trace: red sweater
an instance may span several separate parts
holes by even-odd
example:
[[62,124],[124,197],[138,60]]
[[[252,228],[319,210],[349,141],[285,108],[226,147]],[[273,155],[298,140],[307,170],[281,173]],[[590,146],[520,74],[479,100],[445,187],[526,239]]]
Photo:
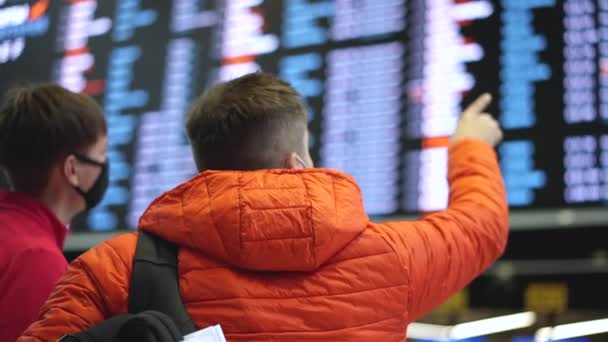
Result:
[[67,268],[67,263],[62,253],[62,248],[67,231],[66,227],[44,204],[29,196],[21,193],[0,191],[0,341],[15,341],[23,332],[37,317],[40,309],[48,297],[54,285],[65,272]]

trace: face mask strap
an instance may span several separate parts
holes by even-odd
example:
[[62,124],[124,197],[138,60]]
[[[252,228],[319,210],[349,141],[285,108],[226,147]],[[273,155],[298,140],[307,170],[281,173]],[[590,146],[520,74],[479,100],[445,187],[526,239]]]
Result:
[[[87,191],[85,191],[80,188],[76,186],[72,187],[82,196],[85,201],[86,206],[85,208],[87,211],[98,205],[103,198],[103,196],[107,189],[109,184],[109,179],[108,172],[109,166],[108,162],[102,163],[95,161],[92,164],[100,166],[102,169],[102,171],[97,178],[90,189]],[[88,161],[83,160],[84,163]]]
[[103,195],[107,189],[108,183],[108,177],[109,161],[104,162],[100,162],[78,153],[73,152],[72,154],[80,161],[88,164],[97,166],[101,168],[102,170],[97,179],[91,188],[87,192],[76,186],[72,187],[82,196],[85,201],[86,205],[86,210],[90,210],[100,202],[103,197]]
[[301,163],[304,168],[310,168],[310,166],[308,166],[306,162],[297,154],[296,155],[297,160]]

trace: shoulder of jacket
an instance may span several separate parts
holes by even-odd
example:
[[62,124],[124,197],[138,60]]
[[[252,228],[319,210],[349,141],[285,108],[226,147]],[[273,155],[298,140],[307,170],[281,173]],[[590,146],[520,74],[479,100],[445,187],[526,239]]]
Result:
[[138,232],[130,232],[118,235],[101,243],[99,246],[107,245],[104,248],[110,248],[117,252],[127,252],[131,251],[134,253],[137,241]]
[[75,260],[75,263],[83,263],[89,265],[104,264],[107,262],[111,262],[115,263],[120,259],[126,269],[130,269],[135,252],[137,237],[137,232],[130,232],[128,233],[118,235],[95,246]]

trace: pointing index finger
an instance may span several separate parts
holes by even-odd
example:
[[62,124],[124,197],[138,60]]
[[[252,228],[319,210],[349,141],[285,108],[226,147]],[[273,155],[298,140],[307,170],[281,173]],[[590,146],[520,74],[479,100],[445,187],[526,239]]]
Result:
[[491,95],[489,93],[485,93],[480,96],[463,111],[463,116],[472,115],[477,115],[481,114],[490,103],[492,99]]

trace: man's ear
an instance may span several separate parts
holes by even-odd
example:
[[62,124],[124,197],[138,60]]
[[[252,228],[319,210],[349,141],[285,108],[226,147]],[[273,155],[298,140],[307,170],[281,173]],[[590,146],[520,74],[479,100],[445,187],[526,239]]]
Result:
[[306,168],[306,166],[301,158],[297,153],[293,152],[291,152],[286,162],[286,168],[291,169],[302,169]]
[[63,163],[63,171],[64,175],[69,183],[73,186],[78,187],[79,185],[79,179],[77,174],[76,167],[77,160],[75,156],[73,155],[68,155],[65,159]]

